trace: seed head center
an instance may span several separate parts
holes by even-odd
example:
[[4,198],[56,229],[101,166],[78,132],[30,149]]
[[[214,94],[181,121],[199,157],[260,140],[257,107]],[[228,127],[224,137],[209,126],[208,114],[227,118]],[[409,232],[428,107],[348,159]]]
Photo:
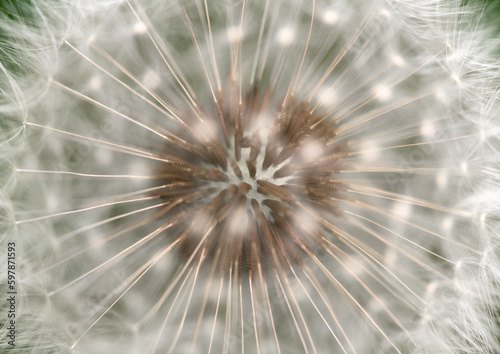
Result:
[[188,127],[197,127],[195,118],[203,118],[201,128],[191,129],[175,136],[165,149],[166,164],[161,169],[161,179],[166,188],[159,196],[168,201],[160,214],[179,228],[177,236],[186,257],[199,256],[202,249],[204,255],[217,263],[222,270],[226,271],[234,267],[238,274],[253,273],[257,264],[266,270],[289,267],[294,263],[298,263],[322,242],[322,234],[332,215],[339,213],[338,201],[342,199],[343,184],[333,177],[340,169],[340,163],[345,147],[335,143],[335,124],[324,116],[312,112],[308,103],[297,103],[290,99],[287,104],[279,104],[274,108],[259,97],[257,89],[249,92],[242,105],[229,94],[215,105],[214,114],[201,113],[196,117],[188,117]]

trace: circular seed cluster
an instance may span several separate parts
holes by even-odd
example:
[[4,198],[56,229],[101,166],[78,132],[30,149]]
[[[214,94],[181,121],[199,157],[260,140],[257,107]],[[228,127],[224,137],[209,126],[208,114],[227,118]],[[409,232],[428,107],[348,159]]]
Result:
[[177,238],[186,257],[199,257],[202,248],[206,250],[203,254],[215,261],[222,270],[234,269],[238,274],[254,272],[256,266],[266,269],[285,268],[293,263],[299,264],[304,256],[323,240],[325,233],[321,229],[331,228],[324,215],[339,214],[338,200],[342,199],[343,184],[332,176],[340,171],[345,145],[335,143],[335,123],[327,122],[324,116],[313,111],[307,102],[298,102],[287,96],[278,104],[272,104],[272,93],[261,94],[257,86],[240,101],[231,91],[223,92],[215,105],[213,114],[198,112],[182,119],[187,122],[177,134],[168,137],[163,156],[166,163],[159,168],[159,179],[165,187],[158,196],[169,201],[158,216],[165,218],[167,224],[178,227]]

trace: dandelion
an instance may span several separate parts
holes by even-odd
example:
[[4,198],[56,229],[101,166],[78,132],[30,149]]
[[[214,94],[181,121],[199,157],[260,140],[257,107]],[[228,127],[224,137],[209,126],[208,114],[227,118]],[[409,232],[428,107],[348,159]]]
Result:
[[[15,242],[18,248],[18,330],[15,349],[25,353],[360,353],[385,352],[479,353],[499,351],[498,174],[498,62],[493,58],[498,45],[480,20],[482,8],[456,1],[345,1],[341,0],[281,1],[132,1],[33,2],[2,17],[1,57],[2,169],[2,243]],[[6,322],[2,322],[2,349],[8,348]]]

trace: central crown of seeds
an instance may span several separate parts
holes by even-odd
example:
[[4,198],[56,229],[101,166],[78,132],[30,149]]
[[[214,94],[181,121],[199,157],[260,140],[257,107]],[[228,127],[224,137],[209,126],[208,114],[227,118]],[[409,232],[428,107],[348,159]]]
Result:
[[168,219],[168,224],[178,226],[175,234],[184,254],[189,257],[206,257],[215,261],[224,270],[235,268],[240,275],[244,270],[251,274],[257,265],[265,269],[274,269],[300,262],[305,254],[311,253],[314,245],[322,245],[326,231],[332,233],[332,226],[328,221],[332,214],[339,214],[338,200],[342,199],[343,184],[331,176],[340,171],[340,161],[344,154],[344,145],[335,143],[335,124],[322,115],[314,113],[308,103],[295,101],[289,97],[274,107],[272,94],[268,92],[260,99],[259,88],[254,88],[240,101],[231,89],[224,93],[215,105],[214,114],[209,114],[200,109],[196,114],[183,117],[183,129],[179,134],[168,136],[163,156],[166,162],[159,170],[159,178],[167,188],[159,194],[168,201],[158,216]]

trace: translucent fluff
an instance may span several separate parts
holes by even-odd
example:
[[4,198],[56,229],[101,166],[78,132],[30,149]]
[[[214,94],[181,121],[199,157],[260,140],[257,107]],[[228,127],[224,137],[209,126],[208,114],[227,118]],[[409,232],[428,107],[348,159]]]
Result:
[[452,0],[398,1],[327,0],[49,1],[35,0],[0,14],[0,143],[2,260],[10,243],[17,244],[17,328],[15,348],[6,341],[8,322],[2,320],[1,348],[26,353],[476,353],[499,352],[500,259],[498,255],[500,135],[498,42],[481,16],[483,8]]

